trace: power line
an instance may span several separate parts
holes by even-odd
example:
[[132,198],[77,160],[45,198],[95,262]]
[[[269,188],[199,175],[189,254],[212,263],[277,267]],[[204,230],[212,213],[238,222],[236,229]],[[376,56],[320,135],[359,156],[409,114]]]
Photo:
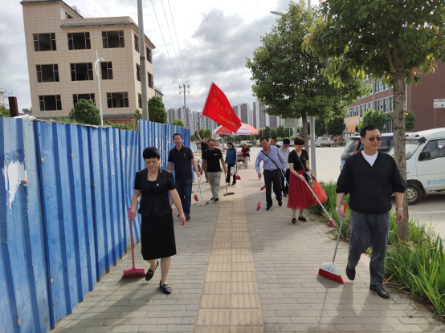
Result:
[[161,27],[159,23],[159,22],[155,9],[153,2],[153,0],[151,0],[152,5],[155,15],[158,25],[160,31],[165,47],[169,60],[170,63],[174,74],[177,81],[178,82],[179,82],[178,78],[175,72],[173,64],[172,64],[170,56],[168,50],[167,45],[164,38]]
[[[167,17],[163,3],[163,1],[161,0],[161,4],[164,12],[164,14],[166,21],[168,29],[169,34],[171,39],[172,45],[174,52],[175,56],[179,71],[182,77],[182,73],[180,68],[179,63],[176,52],[170,29]],[[181,76],[183,82],[184,84],[184,80]]]
[[184,66],[183,59],[181,51],[179,44],[179,42],[175,27],[174,19],[173,18],[170,4],[169,0],[168,1],[168,3],[171,16],[174,30],[176,38],[179,51],[180,55],[180,57],[183,69],[186,79],[188,86],[189,84],[189,83],[186,71]]

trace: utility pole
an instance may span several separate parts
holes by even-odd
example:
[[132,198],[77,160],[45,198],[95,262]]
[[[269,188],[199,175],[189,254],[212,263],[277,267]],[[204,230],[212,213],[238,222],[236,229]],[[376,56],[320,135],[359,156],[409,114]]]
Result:
[[316,174],[316,156],[315,137],[315,118],[316,117],[312,116],[310,118],[310,140],[311,146],[310,145],[311,154],[310,156],[311,160],[311,169],[313,174]]
[[184,88],[183,89],[183,91],[180,91],[179,94],[183,93],[184,95],[184,108],[183,106],[184,122],[186,129],[187,127],[187,120],[186,103],[186,93],[189,93],[190,95],[190,90],[186,91],[186,87],[188,89],[190,89],[190,86],[185,87],[187,86],[184,83],[182,88],[180,85],[179,88],[180,89]]
[[146,57],[145,50],[145,39],[143,17],[143,13],[142,0],[137,0],[138,14],[138,24],[139,42],[140,64],[141,93],[142,113],[142,120],[149,120],[148,100],[147,95],[148,88],[147,85]]

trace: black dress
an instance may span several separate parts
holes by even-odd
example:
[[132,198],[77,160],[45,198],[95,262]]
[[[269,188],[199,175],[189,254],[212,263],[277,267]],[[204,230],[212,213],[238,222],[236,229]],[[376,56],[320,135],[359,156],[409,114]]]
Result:
[[[140,214],[143,210],[141,229],[141,252],[144,260],[150,260],[172,256],[176,254],[176,249],[173,218],[171,209],[168,210],[166,214],[160,216],[156,215],[154,209],[144,210],[142,206],[139,210]],[[169,171],[165,170],[160,170],[156,181],[147,181],[147,172],[139,172],[136,174],[135,189],[141,190],[141,195],[143,198],[164,196],[167,201],[169,190],[175,189],[175,185],[172,177],[165,181],[160,181],[161,173],[169,175]],[[141,200],[141,205],[143,205],[146,200]]]

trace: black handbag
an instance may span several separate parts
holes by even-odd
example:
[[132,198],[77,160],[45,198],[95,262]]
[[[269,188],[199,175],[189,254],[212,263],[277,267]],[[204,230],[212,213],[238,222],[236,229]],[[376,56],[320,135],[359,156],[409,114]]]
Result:
[[298,160],[299,160],[301,165],[302,165],[304,172],[304,177],[306,181],[308,181],[312,179],[312,175],[310,171],[308,171],[306,167],[305,167],[301,161],[301,160],[297,153],[296,152],[297,156]]

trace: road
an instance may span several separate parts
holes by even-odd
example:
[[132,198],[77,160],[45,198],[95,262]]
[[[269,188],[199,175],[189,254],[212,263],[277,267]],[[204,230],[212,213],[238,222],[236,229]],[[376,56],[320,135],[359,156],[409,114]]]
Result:
[[[445,239],[445,192],[444,194],[430,195],[426,198],[422,199],[417,205],[409,206],[410,216],[416,218],[434,228],[435,232]],[[340,147],[325,148],[317,147],[316,150],[316,161],[317,165],[315,174],[320,181],[336,181],[340,173],[340,156],[344,148]],[[248,169],[254,168],[254,165],[256,157],[260,151],[260,148],[251,148],[251,162]],[[394,206],[394,199],[393,201],[393,208]]]

